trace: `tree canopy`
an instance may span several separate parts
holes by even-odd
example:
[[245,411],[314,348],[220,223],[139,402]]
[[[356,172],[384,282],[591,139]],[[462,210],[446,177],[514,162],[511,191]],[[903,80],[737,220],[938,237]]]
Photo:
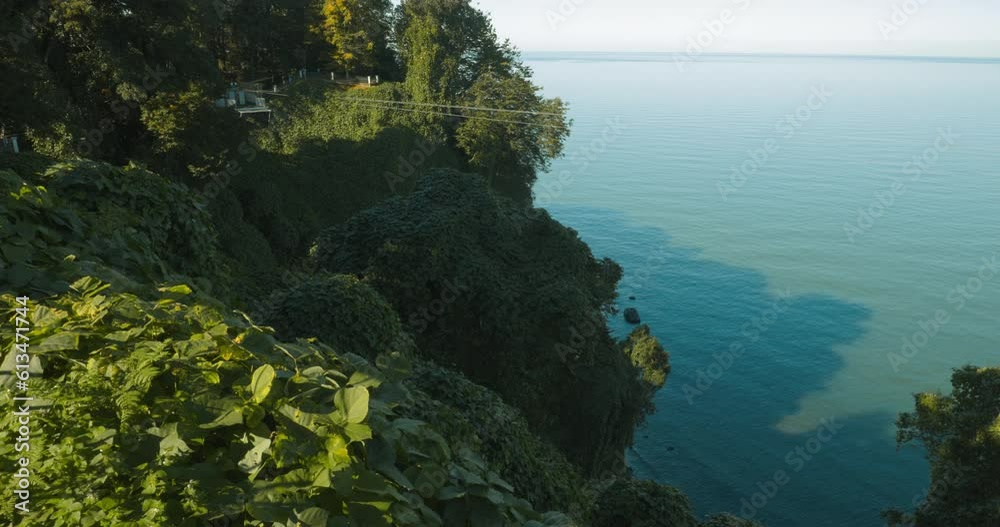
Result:
[[[575,232],[558,224],[541,210],[533,221],[514,203],[490,193],[481,178],[443,169],[426,174],[412,194],[389,200],[320,235],[312,260],[319,270],[361,276],[393,304],[424,355],[444,365],[452,365],[477,382],[494,389],[523,411],[529,420],[588,471],[607,469],[621,462],[615,454],[630,444],[633,431],[665,373],[666,355],[648,359],[645,352],[632,352],[652,383],[641,380],[631,359],[611,338],[603,315],[611,311],[621,270],[613,261],[596,259]],[[648,335],[636,337],[627,349],[652,346]]]
[[897,437],[900,444],[917,443],[925,447],[931,466],[931,486],[914,511],[890,511],[886,515],[890,525],[923,527],[978,526],[986,527],[1000,524],[1000,392],[1000,368],[981,368],[968,366],[955,371],[952,377],[952,394],[922,393],[915,396],[915,408],[913,412],[901,414],[897,422],[898,430]]

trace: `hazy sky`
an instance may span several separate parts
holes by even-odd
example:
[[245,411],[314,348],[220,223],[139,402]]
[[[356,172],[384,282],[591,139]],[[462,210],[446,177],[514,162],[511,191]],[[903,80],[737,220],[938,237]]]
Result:
[[[1000,57],[1000,0],[478,0],[479,7],[491,13],[499,34],[509,38],[524,51],[683,51],[689,47],[688,39],[701,37],[705,52],[779,52],[950,55]],[[713,28],[718,36],[707,33]]]

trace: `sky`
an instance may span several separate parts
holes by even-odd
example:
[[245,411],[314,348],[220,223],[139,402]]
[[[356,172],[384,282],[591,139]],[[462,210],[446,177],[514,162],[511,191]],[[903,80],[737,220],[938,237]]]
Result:
[[700,41],[701,52],[734,53],[799,53],[956,56],[969,57],[1000,57],[1000,0],[473,0],[479,8],[490,13],[499,34],[510,39],[523,51],[595,51],[680,52],[698,50],[691,43]]

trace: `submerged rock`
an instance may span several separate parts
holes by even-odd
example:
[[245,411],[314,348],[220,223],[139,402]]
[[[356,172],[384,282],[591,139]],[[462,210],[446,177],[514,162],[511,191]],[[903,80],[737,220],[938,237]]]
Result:
[[624,312],[624,317],[627,322],[631,324],[637,324],[641,323],[641,319],[638,311],[634,308],[627,308]]

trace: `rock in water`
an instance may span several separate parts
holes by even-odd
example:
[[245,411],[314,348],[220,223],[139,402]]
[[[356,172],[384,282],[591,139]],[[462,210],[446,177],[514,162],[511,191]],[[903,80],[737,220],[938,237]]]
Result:
[[641,321],[639,313],[636,308],[627,308],[624,312],[624,317],[627,322],[631,324],[639,324]]

